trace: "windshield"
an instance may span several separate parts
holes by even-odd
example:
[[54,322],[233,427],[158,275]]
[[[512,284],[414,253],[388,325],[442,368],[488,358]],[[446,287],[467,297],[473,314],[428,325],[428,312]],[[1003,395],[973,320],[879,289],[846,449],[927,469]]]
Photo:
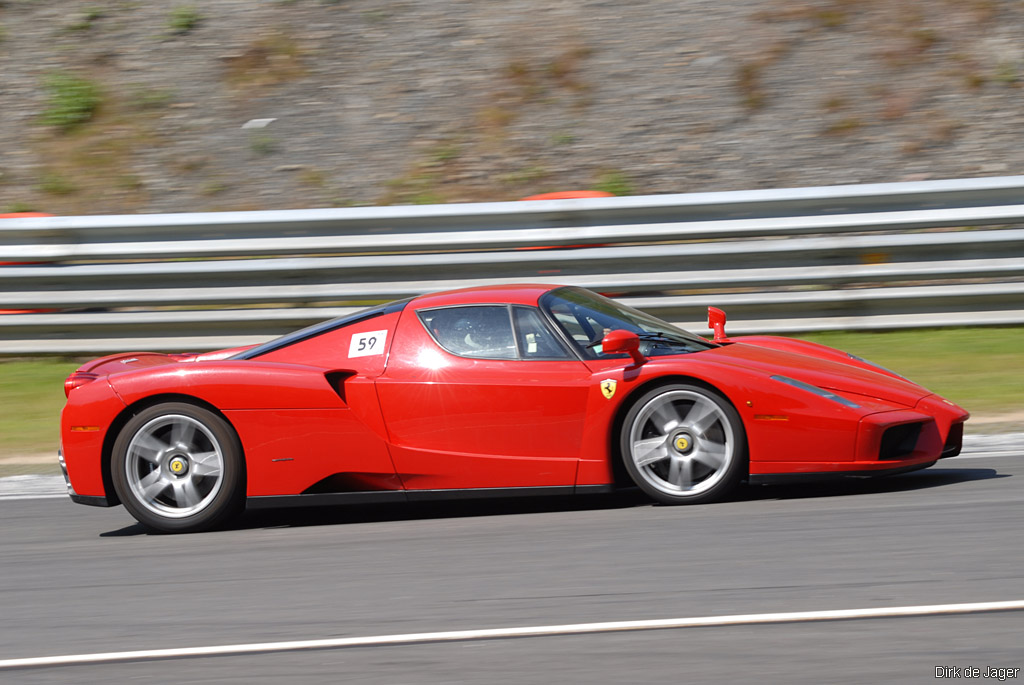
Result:
[[624,330],[636,333],[641,340],[640,352],[649,357],[695,352],[717,347],[715,344],[652,316],[581,288],[565,287],[548,292],[541,297],[539,303],[586,358],[615,358],[629,356],[620,354],[603,354],[600,343],[605,334],[613,330]]

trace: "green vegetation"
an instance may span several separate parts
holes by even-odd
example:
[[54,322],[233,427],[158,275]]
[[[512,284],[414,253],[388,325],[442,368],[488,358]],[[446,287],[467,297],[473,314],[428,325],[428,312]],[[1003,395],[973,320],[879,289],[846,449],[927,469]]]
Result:
[[460,156],[461,150],[458,144],[452,143],[445,143],[438,145],[432,149],[430,153],[431,161],[437,164],[443,164],[455,160]]
[[297,180],[302,184],[310,187],[319,188],[324,188],[327,184],[327,178],[324,172],[318,169],[306,169],[300,172]]
[[65,177],[58,173],[48,171],[41,173],[38,188],[42,192],[52,195],[62,196],[71,194],[76,191],[76,187]]
[[184,34],[194,29],[202,21],[203,17],[195,7],[190,5],[183,5],[175,7],[172,11],[168,19],[168,27],[171,32],[177,34]]
[[534,165],[512,172],[500,175],[499,180],[503,183],[513,185],[529,184],[541,180],[550,176],[550,172],[544,167],[539,165]]
[[899,331],[872,333],[826,332],[796,336],[850,352],[890,369],[963,406],[977,416],[1006,414],[1024,411],[1024,396],[1021,392],[1021,385],[1024,380],[1024,328],[984,328],[940,329],[921,331]]
[[259,155],[267,155],[277,151],[278,145],[274,137],[264,133],[251,136],[250,141],[250,149],[255,153]]
[[89,31],[99,19],[103,18],[104,14],[102,10],[95,7],[85,9],[79,19],[66,27],[68,31],[76,32],[81,31]]
[[45,80],[44,85],[50,96],[48,106],[42,115],[43,124],[54,126],[66,133],[91,120],[100,106],[102,99],[99,87],[91,80],[66,72],[53,72]]
[[999,65],[994,76],[994,80],[1000,83],[1008,85],[1013,85],[1017,83],[1019,79],[1019,74],[1017,65],[1011,62],[1004,62]]
[[622,172],[612,170],[602,174],[594,185],[595,190],[606,192],[618,196],[623,196],[635,194],[635,190],[627,177]]
[[0,457],[56,453],[59,436],[59,415],[64,402],[63,381],[80,364],[62,359],[40,359],[42,360],[0,362],[0,406],[5,408],[0,414]]
[[390,180],[386,183],[388,190],[377,202],[382,205],[409,204],[442,204],[447,200],[440,192],[441,177],[439,173],[421,168],[417,168],[401,177]]
[[133,95],[128,103],[132,106],[140,109],[151,110],[157,110],[165,108],[173,102],[175,96],[173,90],[158,88],[147,88],[136,91]]
[[844,117],[827,125],[824,130],[826,134],[833,135],[842,135],[851,133],[861,128],[864,124],[858,117]]
[[60,475],[60,469],[56,454],[56,449],[54,449],[50,459],[44,460],[32,460],[36,463],[29,463],[25,464],[21,463],[8,464],[0,463],[0,478],[22,475]]
[[31,141],[32,151],[40,162],[34,173],[33,185],[40,197],[21,198],[44,206],[47,212],[64,215],[93,213],[99,207],[116,206],[126,212],[137,210],[148,198],[148,190],[135,167],[135,156],[139,150],[151,148],[161,143],[158,126],[154,125],[162,114],[162,107],[171,97],[167,91],[149,89],[120,92],[115,84],[103,89],[101,106],[98,87],[80,78],[85,85],[71,86],[63,83],[51,100],[50,109],[45,116],[55,126],[48,135],[35,136]]
[[255,39],[240,53],[226,60],[224,78],[227,83],[245,93],[250,93],[254,88],[274,86],[301,78],[307,74],[302,58],[301,42],[289,35],[281,32],[270,32]]

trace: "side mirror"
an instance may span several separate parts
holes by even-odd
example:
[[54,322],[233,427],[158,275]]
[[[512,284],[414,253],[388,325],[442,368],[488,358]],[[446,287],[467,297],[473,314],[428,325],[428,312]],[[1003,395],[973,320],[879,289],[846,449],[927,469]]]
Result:
[[620,329],[611,331],[604,336],[601,343],[603,352],[608,354],[623,353],[628,353],[635,363],[639,366],[648,360],[639,350],[640,340],[636,333]]
[[723,310],[709,306],[708,309],[708,327],[714,330],[714,342],[723,343],[731,342],[725,332],[726,314]]

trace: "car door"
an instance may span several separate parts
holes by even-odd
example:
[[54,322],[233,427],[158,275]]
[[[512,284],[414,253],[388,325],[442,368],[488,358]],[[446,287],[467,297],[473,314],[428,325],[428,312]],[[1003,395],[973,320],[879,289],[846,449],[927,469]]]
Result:
[[378,396],[389,435],[391,453],[397,471],[407,490],[573,486],[580,454],[590,370],[554,334],[535,307],[500,305],[464,305],[405,312],[399,322],[385,372],[377,381]]

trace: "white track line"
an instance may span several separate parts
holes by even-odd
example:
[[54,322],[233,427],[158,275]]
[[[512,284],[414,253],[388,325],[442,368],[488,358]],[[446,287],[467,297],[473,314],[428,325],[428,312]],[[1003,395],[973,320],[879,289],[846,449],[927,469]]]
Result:
[[958,614],[1024,610],[1024,600],[974,603],[755,614],[576,624],[453,631],[247,644],[84,654],[0,660],[0,670],[9,669],[165,659],[175,658],[248,654],[438,642],[467,641],[544,636],[588,634],[647,630],[821,621]]
[[68,499],[68,495],[65,493],[60,494],[30,494],[0,495],[0,501],[36,500],[47,499]]

